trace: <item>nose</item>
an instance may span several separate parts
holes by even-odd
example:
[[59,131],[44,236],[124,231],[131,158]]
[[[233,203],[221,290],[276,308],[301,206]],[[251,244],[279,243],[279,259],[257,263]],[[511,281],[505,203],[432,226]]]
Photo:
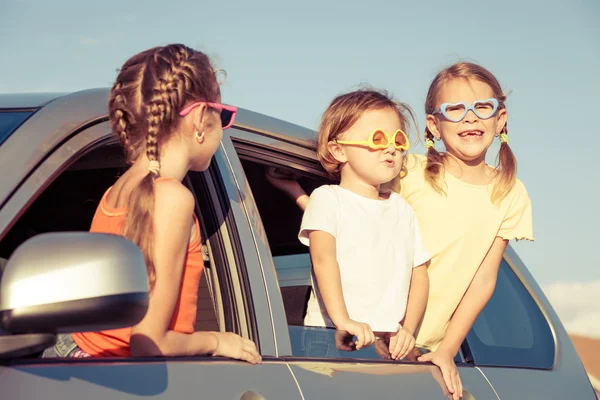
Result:
[[396,148],[395,148],[393,143],[390,143],[387,148],[384,149],[384,152],[387,153],[394,155],[396,151]]
[[472,109],[469,109],[463,119],[464,122],[470,122],[468,123],[476,122],[478,119],[477,115],[476,115]]

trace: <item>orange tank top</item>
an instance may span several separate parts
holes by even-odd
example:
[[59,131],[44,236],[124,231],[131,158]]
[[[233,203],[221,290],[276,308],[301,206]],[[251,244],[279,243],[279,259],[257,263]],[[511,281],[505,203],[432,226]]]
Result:
[[[194,214],[195,239],[189,244],[178,299],[168,329],[183,333],[193,333],[196,319],[198,287],[204,264],[202,253],[199,222]],[[93,356],[109,356],[126,357],[130,356],[130,348],[129,344],[132,328],[119,329],[95,332],[72,333],[72,337],[76,344],[84,351]],[[90,232],[117,234],[122,235],[127,215],[127,208],[112,208],[107,205],[106,198],[111,189],[110,187],[103,196],[97,209],[91,225]],[[160,178],[154,182],[160,182]]]

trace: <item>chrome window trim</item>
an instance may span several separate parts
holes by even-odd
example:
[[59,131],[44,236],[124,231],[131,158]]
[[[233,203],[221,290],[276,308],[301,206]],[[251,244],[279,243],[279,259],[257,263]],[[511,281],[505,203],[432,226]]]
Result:
[[241,246],[246,267],[246,272],[251,290],[252,303],[256,320],[256,325],[259,335],[261,354],[278,357],[282,354],[286,354],[286,348],[278,346],[277,337],[283,333],[274,325],[272,315],[275,309],[280,306],[283,313],[283,302],[274,304],[269,300],[267,287],[271,284],[269,279],[264,275],[263,264],[265,247],[261,242],[265,240],[264,235],[260,235],[260,227],[256,225],[256,220],[252,215],[258,215],[254,201],[249,200],[251,194],[246,190],[247,184],[243,170],[228,133],[234,131],[232,127],[224,133],[220,148],[215,155],[213,160],[218,167],[225,187],[236,228],[236,232]]

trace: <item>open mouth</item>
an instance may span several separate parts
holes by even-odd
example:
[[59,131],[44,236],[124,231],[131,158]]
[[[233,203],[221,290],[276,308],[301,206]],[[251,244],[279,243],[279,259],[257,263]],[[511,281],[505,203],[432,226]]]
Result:
[[473,137],[482,137],[484,133],[481,131],[466,131],[458,134],[460,138]]
[[393,160],[385,160],[384,163],[388,166],[393,166],[395,165],[395,161]]

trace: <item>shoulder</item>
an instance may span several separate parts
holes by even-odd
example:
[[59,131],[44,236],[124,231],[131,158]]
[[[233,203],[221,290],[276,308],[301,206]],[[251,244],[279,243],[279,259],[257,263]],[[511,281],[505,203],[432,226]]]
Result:
[[195,206],[195,198],[189,189],[179,181],[175,180],[164,180],[155,182],[154,186],[155,194],[155,205],[157,216],[162,214],[173,217],[179,216],[189,218],[193,213]]
[[407,217],[411,221],[416,218],[416,214],[406,199],[401,195],[395,192],[391,193],[392,200],[394,203],[394,207]]
[[511,204],[516,203],[514,202],[530,201],[529,195],[527,189],[522,181],[518,179],[516,179],[515,183],[508,195],[507,198]]
[[311,194],[310,197],[311,200],[316,199],[336,199],[338,196],[338,192],[340,189],[338,185],[322,185],[314,190]]

